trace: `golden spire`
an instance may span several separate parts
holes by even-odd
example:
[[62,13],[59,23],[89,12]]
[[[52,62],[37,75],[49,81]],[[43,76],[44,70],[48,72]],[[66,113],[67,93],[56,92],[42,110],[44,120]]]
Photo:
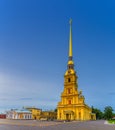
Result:
[[69,44],[69,56],[68,65],[68,69],[74,69],[74,63],[72,59],[72,20],[71,18],[69,22],[70,24],[70,31]]
[[73,58],[72,57],[72,20],[71,18],[69,22],[70,24],[70,31],[69,44],[69,57]]

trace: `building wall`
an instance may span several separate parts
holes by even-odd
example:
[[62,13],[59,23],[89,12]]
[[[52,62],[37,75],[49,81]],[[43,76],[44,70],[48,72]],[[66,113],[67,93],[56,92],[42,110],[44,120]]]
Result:
[[[82,107],[71,107],[73,106],[69,107],[58,108],[57,117],[58,120],[83,120],[81,121],[86,120],[91,120],[91,110],[89,107],[88,109],[84,107],[86,106]],[[68,113],[71,117],[67,119],[67,115]]]
[[92,114],[91,108],[87,105],[85,103],[85,99],[83,95],[82,96],[82,91],[78,91],[77,77],[75,72],[72,68],[71,73],[70,70],[67,70],[64,76],[64,89],[62,93],[61,94],[61,101],[58,103],[57,108],[57,119],[60,120],[91,120],[91,112]]
[[52,120],[57,119],[57,112],[51,111],[41,111],[43,110],[38,108],[32,107],[25,107],[26,109],[31,111],[32,113],[32,119],[37,120]]
[[0,119],[6,119],[6,114],[0,114]]
[[57,112],[51,111],[42,111],[40,119],[53,120],[57,119]]
[[40,119],[41,111],[40,109],[32,109],[32,119],[39,120]]
[[7,111],[6,114],[6,118],[9,119],[28,119],[26,120],[31,119],[32,119],[32,113],[30,112],[21,111],[17,110],[19,111],[15,110],[9,110],[11,111]]
[[34,107],[26,107],[24,108],[30,111],[31,111],[32,115],[32,119],[37,120],[39,120],[41,116],[42,109],[41,109]]

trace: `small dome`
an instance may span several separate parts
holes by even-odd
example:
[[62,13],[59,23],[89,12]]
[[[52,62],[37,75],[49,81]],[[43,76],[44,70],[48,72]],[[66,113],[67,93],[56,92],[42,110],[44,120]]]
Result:
[[69,59],[68,64],[74,64],[74,63],[71,59],[70,61]]

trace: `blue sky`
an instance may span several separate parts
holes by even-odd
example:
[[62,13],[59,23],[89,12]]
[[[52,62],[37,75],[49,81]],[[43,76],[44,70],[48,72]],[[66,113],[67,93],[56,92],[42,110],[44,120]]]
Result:
[[85,97],[86,102],[89,106],[93,106],[103,110],[105,106],[111,105],[115,111],[115,102],[112,100],[115,99],[115,29],[115,0],[98,0],[94,1],[90,0],[34,0],[1,0],[0,3],[0,112],[7,110],[11,108],[20,108],[24,106],[35,106],[41,108],[45,110],[50,109],[55,109],[58,101],[60,101],[60,95],[63,90],[64,78],[64,74],[67,68],[68,54],[69,28],[69,20],[71,17],[73,21],[72,25],[73,39],[73,57],[75,65],[75,69],[79,78],[78,79],[79,90],[82,90]]

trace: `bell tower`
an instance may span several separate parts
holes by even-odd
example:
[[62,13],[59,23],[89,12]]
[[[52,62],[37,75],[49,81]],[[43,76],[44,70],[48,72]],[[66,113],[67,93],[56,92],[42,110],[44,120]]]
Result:
[[75,72],[74,67],[73,55],[72,48],[72,20],[71,18],[69,22],[70,26],[70,30],[69,41],[69,49],[68,58],[67,69],[64,76],[64,85],[65,87],[63,88],[67,90],[65,90],[69,95],[71,92],[71,95],[73,91],[74,92],[78,93],[77,90],[78,87],[77,82],[77,78],[78,78],[76,74],[76,70]]
[[62,101],[58,102],[57,109],[57,119],[60,120],[90,120],[91,118],[91,108],[87,105],[85,103],[85,99],[83,95],[82,96],[82,91],[78,91],[78,84],[77,82],[78,78],[75,70],[74,69],[73,53],[72,50],[72,19],[70,19],[69,24],[70,24],[70,28],[69,43],[69,51],[68,58],[67,69],[64,75],[64,89],[62,93],[61,94],[61,100]]

